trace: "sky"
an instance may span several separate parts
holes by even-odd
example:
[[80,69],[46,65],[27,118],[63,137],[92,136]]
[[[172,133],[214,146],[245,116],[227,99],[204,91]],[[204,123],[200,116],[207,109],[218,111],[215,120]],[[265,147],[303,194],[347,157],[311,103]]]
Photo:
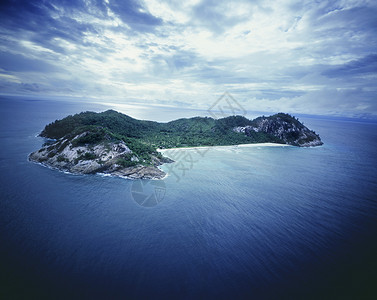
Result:
[[187,108],[207,109],[226,91],[246,110],[342,116],[367,118],[377,116],[377,0],[323,1],[270,0],[236,1],[208,0],[167,1],[147,0],[94,0],[4,1],[0,1],[0,93],[8,95],[28,95],[50,97],[74,97],[116,103],[131,102]]

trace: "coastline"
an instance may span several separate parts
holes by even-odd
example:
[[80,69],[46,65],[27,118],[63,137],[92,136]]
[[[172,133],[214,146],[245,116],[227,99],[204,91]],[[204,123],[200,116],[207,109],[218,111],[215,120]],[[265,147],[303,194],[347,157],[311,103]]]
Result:
[[[35,152],[28,154],[28,161],[35,163],[41,166],[46,167],[50,169],[57,170],[65,174],[78,175],[94,174],[106,177],[117,177],[130,180],[139,179],[162,180],[170,175],[161,168],[164,163],[158,166],[151,167],[139,166],[139,168],[133,167],[126,168],[127,172],[123,173],[118,171],[108,172],[96,172],[92,173],[78,172],[73,172],[61,166],[39,161],[32,157]],[[240,147],[244,148],[267,147],[294,147],[286,144],[270,143],[253,143],[251,144],[228,145],[214,146],[205,146],[189,147],[185,147],[162,149],[157,149],[157,151],[163,154],[165,153],[167,154],[171,151],[181,150],[188,151],[200,149],[229,149],[234,149]],[[131,168],[133,172],[127,174]],[[143,171],[147,171],[145,175]],[[150,173],[152,169],[154,172]]]
[[248,144],[228,145],[210,146],[206,146],[186,147],[181,147],[173,148],[159,149],[158,147],[157,151],[163,153],[167,151],[176,150],[190,150],[203,149],[222,148],[226,148],[245,147],[294,147],[292,146],[287,144],[269,143],[250,143],[252,144]]
[[149,177],[143,177],[139,178],[131,175],[125,175],[114,173],[106,173],[102,172],[88,173],[76,172],[72,172],[63,168],[49,164],[44,162],[40,162],[33,159],[29,156],[33,153],[30,153],[27,158],[27,161],[49,169],[57,171],[65,174],[77,176],[84,175],[97,175],[103,177],[107,177],[120,178],[130,180],[144,179],[151,180],[161,180],[165,179],[168,175],[166,172],[161,169],[161,165],[159,166],[158,166],[153,167],[157,169],[160,171],[165,174],[161,177],[159,176]]

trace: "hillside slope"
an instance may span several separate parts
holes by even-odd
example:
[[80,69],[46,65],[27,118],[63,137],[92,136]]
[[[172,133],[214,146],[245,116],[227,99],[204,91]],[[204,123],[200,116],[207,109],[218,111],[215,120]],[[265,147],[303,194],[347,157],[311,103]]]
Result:
[[95,173],[99,172],[135,178],[161,178],[166,174],[156,167],[171,161],[160,154],[156,149],[203,146],[232,145],[269,142],[301,146],[317,146],[322,144],[319,136],[290,115],[281,113],[268,117],[261,117],[251,120],[241,116],[232,116],[218,120],[207,117],[184,118],[165,123],[161,123],[135,119],[111,109],[102,113],[84,112],[58,120],[46,126],[40,135],[50,140],[40,149],[29,156],[31,160],[66,171],[74,173]]

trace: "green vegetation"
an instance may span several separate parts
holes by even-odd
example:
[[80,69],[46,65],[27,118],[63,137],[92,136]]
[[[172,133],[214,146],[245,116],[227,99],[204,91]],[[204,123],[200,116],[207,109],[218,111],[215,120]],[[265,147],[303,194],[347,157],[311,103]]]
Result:
[[128,153],[123,155],[117,159],[116,163],[122,166],[123,167],[128,167],[135,166],[139,164],[137,160],[133,161],[132,158],[134,155],[132,153]]
[[61,155],[57,156],[57,161],[60,162],[64,162],[62,161],[67,162],[69,161],[64,155]]
[[78,157],[75,159],[75,163],[76,165],[79,161],[84,160],[93,160],[99,158],[93,153],[87,152],[83,154],[82,154]]
[[88,144],[96,144],[104,140],[105,134],[104,130],[101,130],[101,128],[97,128],[93,127],[95,128],[90,128],[90,130],[87,134],[80,137],[72,141],[72,144],[74,147],[87,145]]
[[47,157],[50,158],[54,157],[56,154],[54,151],[52,151],[48,153]]
[[97,158],[97,157],[94,153],[86,152],[85,154],[80,156],[82,160],[93,160]]
[[[70,140],[73,146],[87,146],[114,141],[124,141],[127,145],[137,156],[141,162],[147,163],[151,161],[151,155],[160,156],[156,149],[161,148],[225,145],[232,145],[248,143],[273,142],[283,142],[279,138],[264,132],[252,132],[248,135],[232,131],[234,127],[253,125],[257,123],[259,118],[252,121],[242,116],[232,116],[217,120],[207,117],[198,117],[185,119],[180,119],[166,123],[138,120],[112,110],[109,110],[101,113],[85,112],[64,118],[47,125],[40,135],[52,139],[68,139],[58,148],[61,152]],[[279,118],[293,122],[300,122],[287,114],[278,114],[268,118]],[[87,152],[78,159],[95,159],[94,155]],[[137,164],[124,157],[119,164]],[[80,138],[73,138],[81,134]]]

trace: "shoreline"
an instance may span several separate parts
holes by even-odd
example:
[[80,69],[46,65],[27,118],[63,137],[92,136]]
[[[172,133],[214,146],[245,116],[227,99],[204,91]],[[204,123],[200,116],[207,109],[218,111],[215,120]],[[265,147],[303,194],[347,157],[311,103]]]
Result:
[[[31,158],[31,155],[35,152],[33,152],[28,155],[27,159],[28,161],[39,165],[43,167],[46,167],[52,170],[56,170],[65,174],[76,175],[98,175],[102,177],[116,177],[129,180],[142,179],[157,180],[161,180],[165,179],[169,176],[168,172],[165,172],[162,167],[165,163],[154,167],[154,168],[165,174],[162,177],[158,176],[153,176],[145,178],[141,177],[140,178],[132,176],[133,172],[130,176],[120,174],[115,172],[105,173],[101,172],[89,173],[76,172],[72,172],[63,168],[43,162],[41,162]],[[244,148],[267,147],[294,147],[288,144],[268,143],[252,143],[250,144],[227,145],[211,146],[207,146],[185,147],[174,148],[162,149],[155,149],[160,153],[168,153],[170,149],[170,151],[182,150],[187,151],[187,150],[208,149],[213,149],[211,148],[220,149],[232,149],[240,147]]]
[[159,149],[158,147],[157,151],[162,153],[171,150],[188,150],[203,149],[220,148],[224,148],[245,147],[293,147],[293,146],[287,144],[269,143],[250,143],[252,144],[248,144],[228,145],[208,146],[183,147],[169,148],[163,149]]
[[130,174],[130,176],[118,174],[110,173],[96,172],[92,173],[72,172],[63,168],[49,164],[44,162],[40,162],[31,158],[30,156],[33,152],[28,155],[27,160],[27,161],[43,167],[47,168],[51,170],[57,171],[67,175],[81,176],[88,175],[105,177],[120,178],[128,180],[136,180],[140,179],[151,180],[161,180],[165,179],[168,175],[168,173],[162,170],[161,165],[153,167],[164,173],[163,177],[154,176],[150,178],[139,177],[134,177],[131,175],[135,173]]

